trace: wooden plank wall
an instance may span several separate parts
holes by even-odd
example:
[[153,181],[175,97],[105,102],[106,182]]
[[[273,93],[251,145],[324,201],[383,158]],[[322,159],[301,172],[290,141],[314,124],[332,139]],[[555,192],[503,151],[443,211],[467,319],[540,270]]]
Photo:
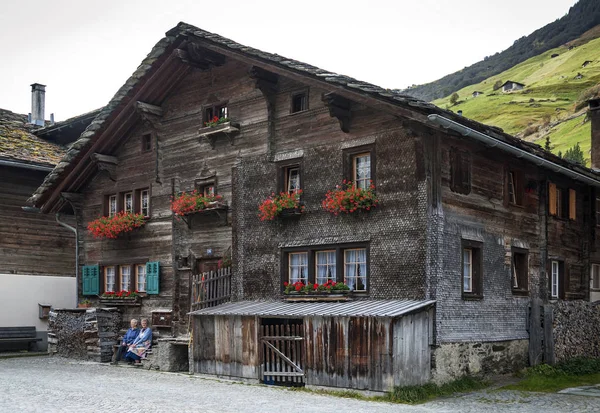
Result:
[[[45,172],[0,166],[0,273],[63,276],[75,276],[75,238],[73,233],[57,224],[54,215],[48,215],[24,212],[21,207],[26,205],[26,201],[42,182],[45,176]],[[69,222],[68,218],[64,217],[64,221]]]
[[[387,318],[342,317],[337,318],[323,317],[305,318],[306,356],[306,381],[308,385],[335,387],[379,391],[390,391],[394,385],[394,371],[396,365],[393,360],[399,356],[394,352],[393,331],[392,320]],[[420,343],[423,339],[419,337],[413,339]],[[427,343],[427,336],[424,337],[425,343]],[[420,319],[419,323],[427,320]]]
[[429,342],[430,330],[430,312],[423,311],[418,313],[410,314],[395,320],[394,325],[393,350],[394,358],[393,362],[394,386],[418,385],[427,383],[430,379],[431,373],[431,358]]
[[192,320],[194,324],[193,355],[194,373],[243,378],[255,380],[259,378],[259,352],[257,322],[256,317],[228,316],[194,316]]

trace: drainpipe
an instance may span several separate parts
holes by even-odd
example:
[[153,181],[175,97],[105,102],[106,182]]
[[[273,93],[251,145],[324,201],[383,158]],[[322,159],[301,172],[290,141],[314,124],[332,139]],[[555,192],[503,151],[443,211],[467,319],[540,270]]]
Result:
[[574,179],[595,187],[600,187],[600,180],[592,178],[581,173],[572,170],[513,146],[502,141],[458,123],[442,116],[436,114],[432,114],[427,117],[430,121],[445,128],[453,130],[466,137],[471,137],[485,144],[490,147],[494,147],[514,155],[518,158],[522,158],[532,162],[539,166],[547,168],[555,172],[560,173]]
[[75,304],[74,308],[77,308],[78,304],[78,300],[79,294],[78,295],[79,277],[79,249],[78,236],[78,232],[77,228],[71,226],[61,221],[60,220],[60,213],[56,213],[56,222],[60,225],[74,232],[76,238],[75,253],[75,276],[76,280],[75,287]]

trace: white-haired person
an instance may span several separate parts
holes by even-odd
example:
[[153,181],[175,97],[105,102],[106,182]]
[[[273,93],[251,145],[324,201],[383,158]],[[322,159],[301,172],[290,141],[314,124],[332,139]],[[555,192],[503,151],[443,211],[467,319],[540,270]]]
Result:
[[146,352],[150,349],[152,338],[152,332],[148,325],[148,320],[145,318],[141,318],[141,325],[142,327],[138,335],[131,345],[129,345],[127,353],[125,354],[125,358],[129,364],[139,363],[141,359],[145,357]]
[[130,322],[130,327],[127,331],[123,337],[120,344],[115,357],[114,364],[117,364],[128,350],[129,346],[132,345],[135,340],[138,336],[140,331],[138,327],[138,320],[132,319]]

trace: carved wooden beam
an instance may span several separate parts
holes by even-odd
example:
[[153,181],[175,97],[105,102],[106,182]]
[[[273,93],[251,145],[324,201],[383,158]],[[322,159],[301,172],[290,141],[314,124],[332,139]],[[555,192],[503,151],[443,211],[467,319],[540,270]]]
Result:
[[255,87],[261,91],[267,103],[268,119],[267,153],[267,157],[271,160],[273,159],[275,151],[275,118],[274,114],[275,106],[276,94],[278,90],[278,85],[279,75],[275,74],[257,66],[253,66],[250,70],[250,77],[255,80]]
[[112,181],[116,182],[116,168],[118,164],[118,161],[116,157],[95,153],[91,155],[91,158],[97,166],[100,171],[106,171]]
[[155,132],[156,132],[158,122],[159,122],[163,114],[162,108],[158,106],[139,101],[136,101],[136,110],[140,115],[142,119],[143,123]]
[[352,101],[340,96],[333,93],[328,93],[322,95],[322,100],[328,108],[331,116],[337,118],[339,122],[341,130],[346,133],[349,133],[350,126],[351,120],[351,113]]
[[193,67],[203,70],[208,70],[214,67],[222,66],[226,62],[226,57],[219,53],[207,49],[194,42],[188,42],[183,45],[181,49],[177,49],[173,52],[183,62]]

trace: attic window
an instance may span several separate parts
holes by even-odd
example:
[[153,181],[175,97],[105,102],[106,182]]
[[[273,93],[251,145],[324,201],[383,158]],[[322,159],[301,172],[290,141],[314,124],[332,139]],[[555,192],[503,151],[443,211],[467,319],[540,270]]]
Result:
[[219,119],[228,118],[228,108],[226,104],[213,105],[215,106],[206,107],[204,111],[204,116],[203,123],[214,121],[212,120],[216,117]]
[[148,152],[152,150],[152,138],[151,134],[146,134],[142,136],[142,151],[143,153]]
[[291,113],[296,113],[307,110],[308,108],[308,103],[307,92],[299,92],[294,94],[293,93],[291,100]]

